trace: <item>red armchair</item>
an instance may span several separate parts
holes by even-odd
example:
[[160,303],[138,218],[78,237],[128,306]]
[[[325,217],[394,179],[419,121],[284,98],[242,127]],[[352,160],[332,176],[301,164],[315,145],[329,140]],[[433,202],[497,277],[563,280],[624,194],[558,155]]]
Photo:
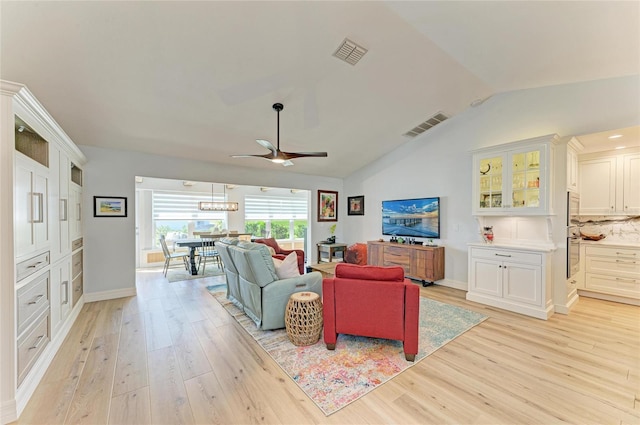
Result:
[[297,256],[298,266],[300,274],[304,274],[304,251],[296,249],[294,250],[285,250],[280,247],[275,239],[276,238],[268,238],[264,239],[257,239],[253,242],[264,244],[274,249],[276,254],[272,257],[282,260],[288,255],[292,252],[296,252]]
[[335,278],[323,278],[323,302],[324,340],[328,350],[334,350],[338,334],[348,334],[402,341],[406,360],[414,361],[418,350],[419,304],[419,287],[404,278],[404,270],[400,267],[361,266],[352,264],[340,263],[335,267]]

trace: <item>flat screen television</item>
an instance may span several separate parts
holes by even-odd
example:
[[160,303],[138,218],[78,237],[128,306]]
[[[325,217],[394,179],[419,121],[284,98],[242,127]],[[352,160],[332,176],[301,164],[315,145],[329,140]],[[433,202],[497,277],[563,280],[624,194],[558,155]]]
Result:
[[440,239],[440,198],[437,197],[382,201],[382,235],[429,238]]

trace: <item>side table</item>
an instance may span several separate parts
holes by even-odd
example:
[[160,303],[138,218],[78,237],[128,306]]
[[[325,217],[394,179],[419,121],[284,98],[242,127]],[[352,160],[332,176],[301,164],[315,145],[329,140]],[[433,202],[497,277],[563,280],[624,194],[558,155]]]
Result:
[[313,292],[299,292],[291,295],[288,302],[285,315],[285,325],[287,334],[291,342],[295,345],[299,346],[314,345],[320,338],[323,325],[323,318],[322,303],[318,294]]
[[320,263],[324,261],[322,257],[321,253],[328,253],[328,262],[332,262],[334,255],[338,252],[342,252],[343,258],[344,260],[344,256],[347,246],[346,244],[338,243],[333,243],[321,242],[317,244],[317,263]]

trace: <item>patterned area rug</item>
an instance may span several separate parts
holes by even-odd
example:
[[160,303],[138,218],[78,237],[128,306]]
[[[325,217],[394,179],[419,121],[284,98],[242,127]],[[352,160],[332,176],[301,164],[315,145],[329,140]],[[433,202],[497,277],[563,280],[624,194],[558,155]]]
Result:
[[167,278],[169,282],[173,282],[187,280],[198,279],[215,276],[223,275],[225,273],[214,265],[208,265],[205,268],[205,272],[203,275],[201,271],[196,275],[192,275],[187,271],[183,268],[168,269]]
[[458,307],[421,297],[420,302],[420,322],[419,351],[414,363],[405,360],[401,342],[339,334],[335,351],[327,350],[322,338],[313,346],[297,347],[290,342],[284,329],[272,331],[262,331],[238,308],[226,299],[226,284],[206,287],[223,306],[301,388],[327,416],[335,412],[369,392],[420,361],[444,345],[485,320],[487,316]]

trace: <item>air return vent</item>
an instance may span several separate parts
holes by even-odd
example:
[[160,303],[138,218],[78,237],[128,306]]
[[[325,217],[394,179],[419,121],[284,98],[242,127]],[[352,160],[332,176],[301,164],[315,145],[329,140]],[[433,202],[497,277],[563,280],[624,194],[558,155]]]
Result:
[[443,112],[438,112],[438,113],[429,118],[422,123],[417,126],[404,134],[403,135],[407,137],[415,137],[419,135],[433,127],[449,118],[449,117],[442,113]]
[[338,58],[354,66],[364,55],[368,50],[358,45],[352,41],[345,38],[344,40],[333,55]]

